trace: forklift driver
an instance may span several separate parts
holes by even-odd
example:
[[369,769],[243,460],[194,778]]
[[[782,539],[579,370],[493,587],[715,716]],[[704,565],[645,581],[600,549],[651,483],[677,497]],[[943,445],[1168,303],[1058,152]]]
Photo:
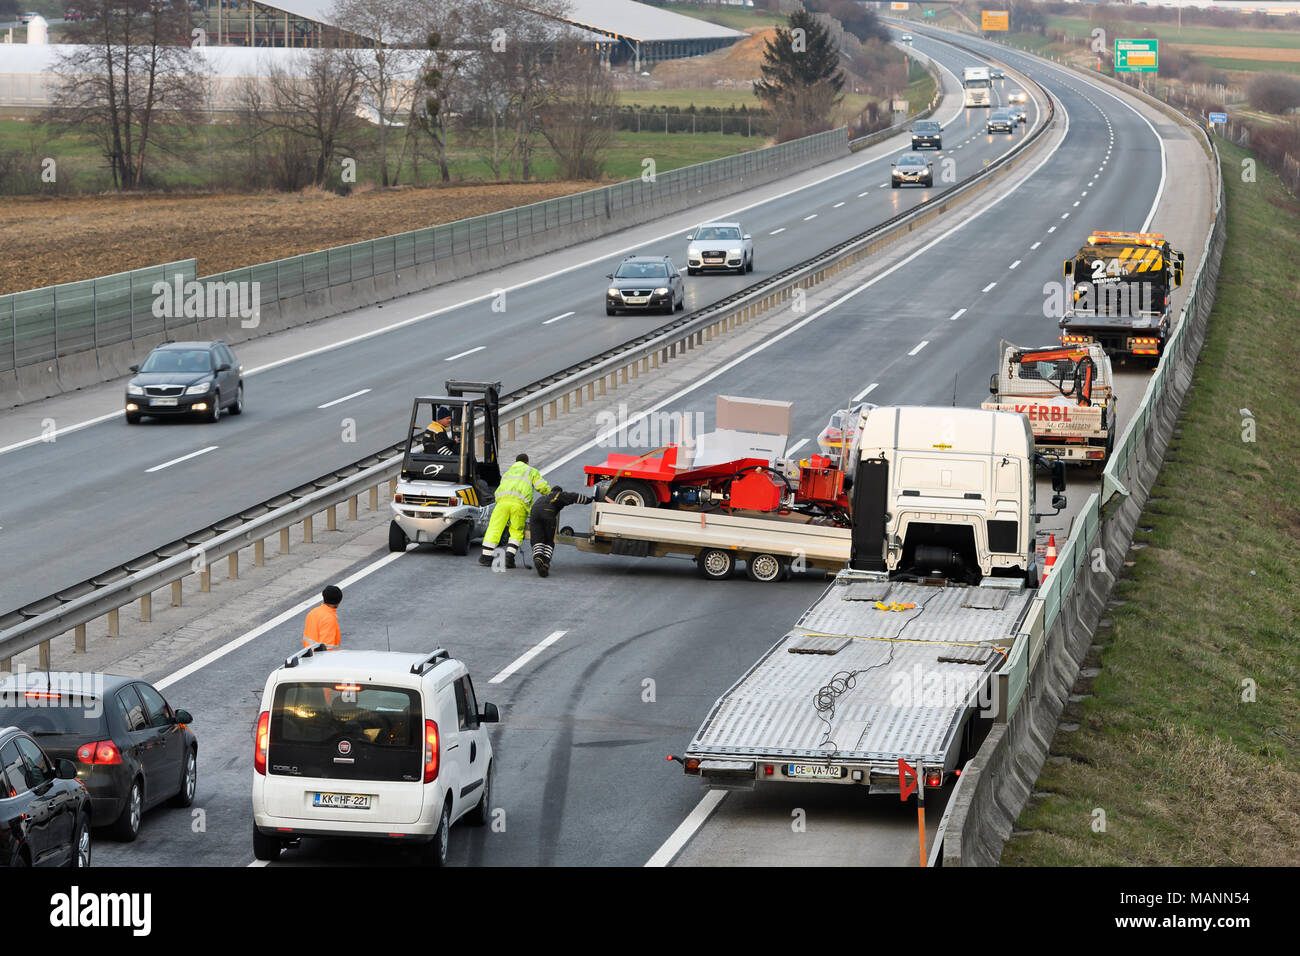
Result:
[[439,406],[435,413],[435,419],[429,424],[420,437],[425,455],[455,456],[459,453],[457,437],[452,428],[452,412],[448,406]]

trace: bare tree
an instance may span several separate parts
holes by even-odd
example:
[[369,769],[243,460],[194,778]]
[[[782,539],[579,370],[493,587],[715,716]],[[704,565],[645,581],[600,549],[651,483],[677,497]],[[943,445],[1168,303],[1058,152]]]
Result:
[[597,179],[603,171],[603,154],[612,139],[612,125],[617,99],[612,80],[597,51],[576,41],[564,43],[553,60],[551,73],[553,98],[543,109],[541,132],[559,160],[562,175],[569,179]]
[[70,28],[71,44],[58,51],[51,71],[60,77],[53,95],[51,115],[56,123],[92,130],[110,167],[116,189],[140,188],[153,148],[166,148],[167,141],[162,118],[192,127],[203,100],[206,64],[191,46],[189,7],[178,0],[88,0],[84,11],[92,17]]
[[346,48],[344,54],[358,74],[364,99],[375,109],[379,140],[381,185],[389,186],[388,145],[390,118],[401,109],[403,97],[410,87],[416,62],[407,51],[396,48],[411,45],[416,41],[417,19],[416,6],[406,3],[395,3],[390,0],[336,0],[332,13],[340,27],[368,41],[372,45]]
[[418,0],[413,8],[413,15],[421,32],[422,45],[425,55],[411,103],[407,130],[425,133],[431,143],[442,183],[450,181],[449,145],[453,117],[456,113],[469,57],[467,33],[468,25],[461,4],[439,0]]
[[358,114],[362,82],[360,75],[343,50],[330,48],[313,48],[305,52],[298,66],[270,65],[263,79],[253,79],[244,84],[243,105],[260,136],[274,132],[299,138],[309,144],[312,154],[312,183],[318,186],[326,185],[337,158],[355,150],[351,138],[359,133],[363,122]]

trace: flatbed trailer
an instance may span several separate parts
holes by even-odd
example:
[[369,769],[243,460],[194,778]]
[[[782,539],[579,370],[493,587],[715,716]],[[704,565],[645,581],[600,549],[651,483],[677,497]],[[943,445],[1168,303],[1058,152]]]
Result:
[[681,758],[686,770],[714,789],[748,789],[767,782],[817,782],[864,786],[871,792],[899,792],[899,758],[907,761],[929,788],[942,786],[978,747],[977,719],[996,716],[996,683],[1017,642],[1029,639],[1021,632],[1035,592],[1015,578],[986,578],[980,586],[934,585],[892,581],[878,572],[844,570],[787,634],[717,700]]
[[555,539],[587,552],[644,557],[660,557],[677,554],[694,558],[701,575],[712,580],[729,578],[743,559],[749,578],[764,582],[784,579],[791,570],[816,569],[839,570],[847,564],[851,548],[852,531],[846,528],[814,523],[805,514],[749,513],[645,507],[597,501],[592,504],[591,533],[579,536],[567,528]]

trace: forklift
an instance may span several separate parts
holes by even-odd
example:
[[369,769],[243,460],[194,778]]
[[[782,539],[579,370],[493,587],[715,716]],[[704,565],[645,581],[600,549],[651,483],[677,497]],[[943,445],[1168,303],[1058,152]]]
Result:
[[[393,514],[389,529],[389,551],[404,552],[409,543],[427,543],[449,547],[455,555],[467,555],[472,540],[485,534],[493,503],[494,490],[500,482],[498,409],[501,383],[446,381],[444,396],[426,396],[414,398],[399,480],[391,507]],[[451,419],[444,431],[430,426]]]

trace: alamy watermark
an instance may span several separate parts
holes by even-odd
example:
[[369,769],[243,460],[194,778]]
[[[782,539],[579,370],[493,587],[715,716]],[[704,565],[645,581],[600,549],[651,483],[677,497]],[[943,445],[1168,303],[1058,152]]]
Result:
[[151,310],[154,316],[161,319],[203,319],[240,317],[243,329],[257,328],[260,323],[261,282],[231,282],[186,280],[178,273],[173,282],[157,281],[150,289],[154,298]]

